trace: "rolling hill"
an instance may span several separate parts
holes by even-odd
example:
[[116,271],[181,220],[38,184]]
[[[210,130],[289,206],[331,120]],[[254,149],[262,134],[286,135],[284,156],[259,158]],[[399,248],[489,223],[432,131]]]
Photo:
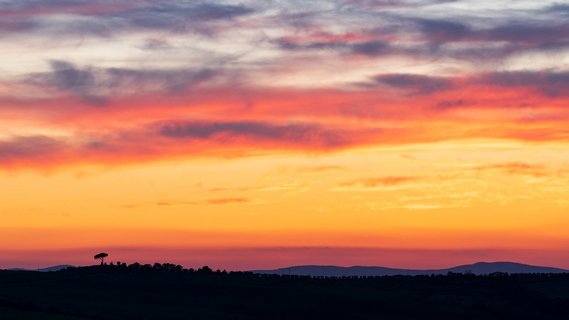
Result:
[[540,266],[535,266],[511,262],[479,262],[477,263],[457,266],[445,269],[431,269],[427,270],[415,269],[403,269],[369,266],[357,266],[347,267],[310,265],[289,267],[271,270],[254,270],[251,272],[262,274],[287,275],[320,276],[331,277],[360,276],[382,276],[405,275],[442,275],[450,273],[470,273],[478,275],[497,273],[521,274],[534,273],[567,273],[569,270]]

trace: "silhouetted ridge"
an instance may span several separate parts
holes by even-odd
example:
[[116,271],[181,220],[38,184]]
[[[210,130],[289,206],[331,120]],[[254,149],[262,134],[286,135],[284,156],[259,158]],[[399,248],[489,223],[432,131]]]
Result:
[[34,269],[18,268],[14,268],[6,269],[9,271],[28,271],[47,272],[54,272],[64,270],[70,268],[75,268],[75,266],[71,265],[55,265],[57,266],[52,266],[44,268]]
[[[179,265],[166,263],[144,264],[110,263],[87,267],[68,268],[57,272],[0,271],[0,320],[7,320],[139,320],[184,320],[188,319],[233,320],[277,319],[286,320],[326,320],[341,319],[360,320],[379,319],[406,320],[427,319],[448,320],[465,319],[474,320],[569,319],[569,273],[548,273],[518,274],[494,273],[487,275],[452,273],[441,275],[398,276],[388,277],[353,276],[343,277],[320,277],[256,274],[249,272],[227,272],[204,267],[197,269],[185,269]],[[369,272],[374,267],[357,267],[349,268],[327,267],[330,272],[346,269]],[[456,268],[485,268],[493,264],[481,263]],[[499,262],[498,267],[509,268],[512,264]],[[398,269],[382,268],[391,272]]]
[[364,266],[341,267],[335,266],[320,266],[316,265],[296,266],[271,270],[254,270],[251,272],[263,274],[314,276],[336,277],[357,276],[372,276],[417,275],[441,275],[449,273],[469,273],[478,275],[482,275],[496,273],[520,274],[531,273],[565,273],[569,271],[564,269],[539,266],[535,266],[510,262],[479,262],[474,264],[462,265],[445,269],[429,269],[425,270],[413,269],[403,269],[382,267]]

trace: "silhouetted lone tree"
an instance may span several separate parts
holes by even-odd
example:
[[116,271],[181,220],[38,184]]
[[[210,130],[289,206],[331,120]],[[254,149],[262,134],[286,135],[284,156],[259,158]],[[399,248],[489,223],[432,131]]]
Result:
[[104,259],[109,256],[107,255],[109,254],[102,252],[104,253],[100,253],[94,256],[94,259],[100,259],[101,261],[101,265],[105,264],[104,263]]

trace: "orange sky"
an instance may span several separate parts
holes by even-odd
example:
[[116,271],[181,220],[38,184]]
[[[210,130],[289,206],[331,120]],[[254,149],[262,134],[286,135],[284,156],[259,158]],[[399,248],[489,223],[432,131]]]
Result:
[[[253,0],[241,2],[181,3],[96,2],[73,6],[57,1],[39,8],[32,0],[0,4],[0,35],[4,44],[0,83],[0,267],[33,267],[57,264],[90,264],[96,251],[109,251],[112,260],[149,262],[168,261],[195,267],[207,264],[215,268],[242,269],[280,267],[301,264],[370,265],[428,268],[480,261],[507,260],[569,268],[564,248],[569,244],[569,129],[568,25],[562,15],[567,9],[550,2],[518,1],[517,10],[505,11],[501,2],[489,7],[466,0],[456,2],[404,1],[388,4],[370,1],[315,1],[300,8],[292,1],[275,4]],[[480,17],[490,19],[480,26]]]

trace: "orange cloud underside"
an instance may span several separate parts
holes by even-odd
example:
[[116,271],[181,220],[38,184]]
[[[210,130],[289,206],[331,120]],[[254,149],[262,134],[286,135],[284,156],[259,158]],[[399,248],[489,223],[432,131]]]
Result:
[[[316,90],[236,89],[202,90],[199,95],[170,97],[115,98],[105,107],[88,106],[73,98],[63,97],[27,103],[25,110],[7,105],[2,111],[15,129],[1,140],[7,151],[0,155],[0,162],[4,168],[32,167],[57,167],[79,164],[120,164],[172,159],[183,159],[201,157],[234,157],[283,151],[319,153],[385,145],[404,145],[466,139],[506,139],[532,142],[567,141],[569,133],[566,129],[568,120],[563,111],[568,101],[563,97],[549,97],[530,89],[469,85],[465,83],[465,88],[425,95],[416,95],[380,88],[376,90]],[[39,129],[41,137],[53,139],[43,152],[26,152],[25,142],[13,139],[29,135]],[[165,135],[163,130],[174,125],[189,129],[190,133],[177,136]],[[194,133],[193,126],[207,126],[208,134]]]

